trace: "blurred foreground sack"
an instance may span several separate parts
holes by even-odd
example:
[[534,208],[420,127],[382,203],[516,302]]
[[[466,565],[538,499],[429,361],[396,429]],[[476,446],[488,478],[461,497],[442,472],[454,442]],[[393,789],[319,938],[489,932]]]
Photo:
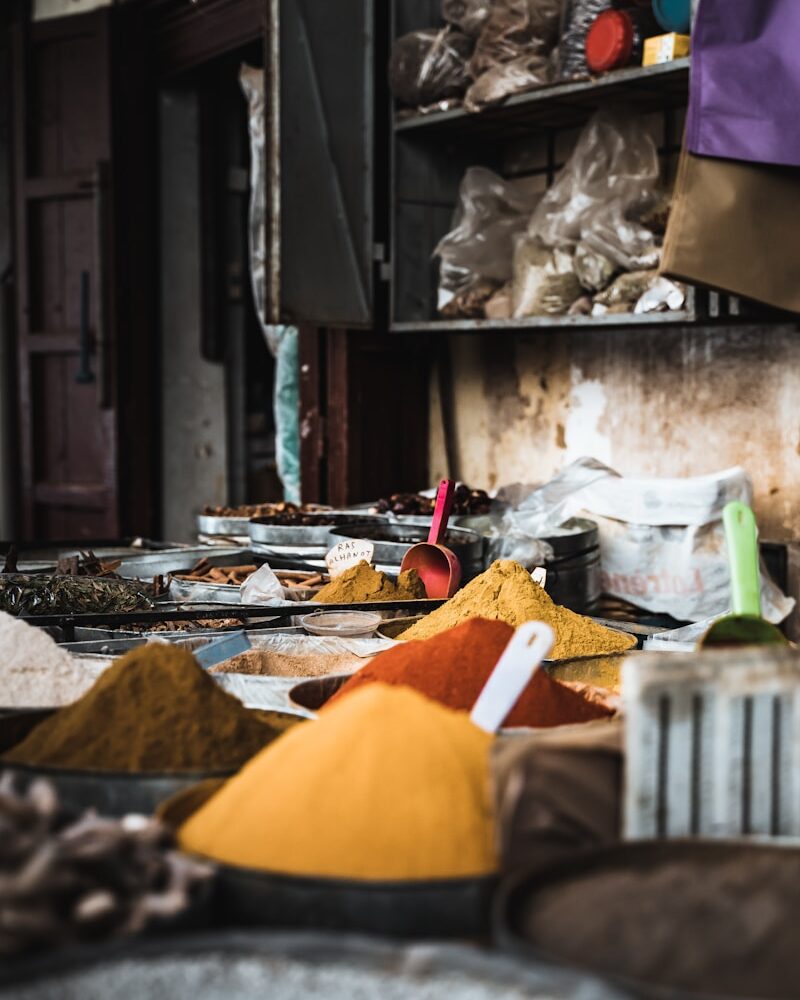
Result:
[[617,842],[622,834],[623,725],[620,719],[538,731],[526,737],[514,737],[497,741],[492,756],[492,779],[502,870],[506,872],[550,861],[566,853],[596,848]]

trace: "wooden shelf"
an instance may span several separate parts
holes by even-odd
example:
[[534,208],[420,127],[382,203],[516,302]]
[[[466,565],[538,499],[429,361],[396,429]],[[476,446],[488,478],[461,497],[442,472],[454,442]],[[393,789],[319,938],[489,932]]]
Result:
[[598,109],[615,101],[624,101],[626,106],[635,108],[645,113],[685,105],[688,97],[690,59],[687,58],[649,67],[638,67],[612,72],[600,77],[560,83],[510,97],[503,103],[472,114],[461,107],[427,114],[411,113],[395,114],[394,129],[398,135],[438,135],[455,136],[462,134],[472,137],[500,134],[505,138],[538,130],[562,129],[580,126]]
[[[694,311],[680,310],[645,314],[609,314],[601,316],[538,316],[515,319],[496,320],[488,319],[441,319],[415,322],[411,321],[395,322],[390,327],[390,332],[398,333],[475,332],[508,332],[512,333],[543,332],[560,329],[586,331],[646,327],[681,326],[698,322],[698,318]],[[708,319],[709,323],[719,321]]]

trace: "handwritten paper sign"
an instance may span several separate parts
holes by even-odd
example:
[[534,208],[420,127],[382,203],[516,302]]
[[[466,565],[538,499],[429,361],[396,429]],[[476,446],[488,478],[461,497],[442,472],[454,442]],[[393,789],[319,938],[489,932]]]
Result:
[[546,568],[542,567],[537,567],[531,572],[532,579],[543,588],[545,587],[547,574]]
[[351,567],[356,565],[362,560],[371,564],[374,552],[374,544],[367,540],[353,539],[340,542],[329,551],[325,559],[331,578],[337,577]]

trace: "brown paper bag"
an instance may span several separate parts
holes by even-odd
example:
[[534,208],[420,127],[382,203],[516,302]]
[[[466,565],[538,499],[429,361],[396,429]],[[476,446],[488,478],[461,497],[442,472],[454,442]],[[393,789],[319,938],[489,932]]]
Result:
[[782,309],[800,312],[800,170],[795,168],[700,157],[688,153],[685,148],[681,154],[671,214],[666,232],[661,269],[667,276],[749,298]]

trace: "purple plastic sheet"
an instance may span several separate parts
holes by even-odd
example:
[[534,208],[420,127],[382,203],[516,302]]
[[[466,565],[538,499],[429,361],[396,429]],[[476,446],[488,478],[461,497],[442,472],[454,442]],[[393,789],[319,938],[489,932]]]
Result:
[[800,0],[701,0],[692,36],[692,82],[687,131],[688,149],[701,155],[766,163],[800,166],[800,128],[797,123],[800,100]]

